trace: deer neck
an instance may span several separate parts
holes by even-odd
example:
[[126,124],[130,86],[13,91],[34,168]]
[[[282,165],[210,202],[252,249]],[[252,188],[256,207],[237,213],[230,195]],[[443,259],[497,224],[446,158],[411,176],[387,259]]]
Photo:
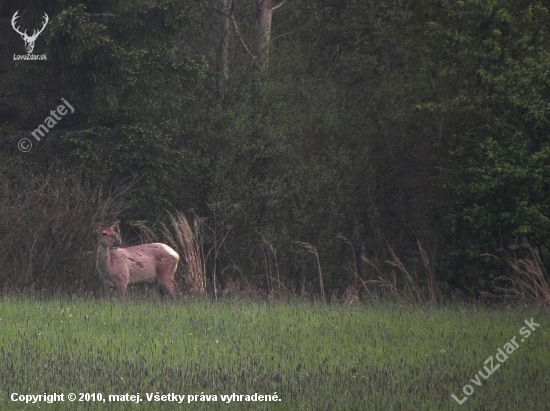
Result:
[[108,275],[111,262],[110,250],[108,247],[98,244],[97,253],[97,262],[96,260],[97,268],[104,280]]

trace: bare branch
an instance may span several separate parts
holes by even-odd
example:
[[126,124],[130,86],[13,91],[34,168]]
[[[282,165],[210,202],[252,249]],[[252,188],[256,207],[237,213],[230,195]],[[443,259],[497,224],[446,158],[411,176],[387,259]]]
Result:
[[275,37],[271,40],[272,43],[276,40],[282,37],[284,37],[295,33],[293,32],[286,32],[288,33],[284,33]]
[[274,11],[279,8],[286,3],[287,0],[283,0],[281,3],[276,6],[275,6],[271,9]]
[[252,58],[254,63],[257,60],[257,56],[255,56],[247,45],[238,27],[238,25],[234,16],[231,16],[231,20],[232,20],[235,31],[237,34],[240,40],[243,47]]

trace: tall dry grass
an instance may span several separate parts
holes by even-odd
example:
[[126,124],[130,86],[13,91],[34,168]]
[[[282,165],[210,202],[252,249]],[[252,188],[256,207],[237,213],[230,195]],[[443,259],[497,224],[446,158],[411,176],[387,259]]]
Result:
[[523,303],[549,307],[550,305],[550,280],[548,272],[546,270],[540,254],[536,249],[529,245],[523,246],[528,255],[520,258],[507,256],[503,257],[511,270],[508,275],[496,278],[497,283],[504,284],[504,290],[505,294],[513,297]]
[[281,281],[278,262],[277,250],[270,241],[267,240],[262,234],[258,232],[262,240],[264,246],[262,249],[266,274],[266,282],[268,290],[268,294],[270,297],[274,295],[281,296],[282,294],[282,287],[283,285]]
[[200,221],[197,221],[193,228],[183,212],[179,211],[174,215],[170,215],[169,224],[162,223],[162,232],[167,240],[182,256],[185,264],[184,273],[184,278],[185,284],[189,292],[194,295],[204,295],[206,292],[206,262],[203,250],[199,227]]
[[4,168],[0,170],[0,263],[0,280],[7,291],[28,290],[54,292],[69,292],[95,289],[99,283],[95,269],[95,242],[92,233],[92,224],[98,219],[113,218],[125,208],[132,185],[124,183],[107,191],[93,187],[78,177],[60,170],[41,174],[26,174],[18,170],[8,170]]
[[365,281],[366,286],[374,285],[380,288],[383,292],[391,295],[399,301],[409,303],[436,302],[435,277],[435,271],[430,263],[427,253],[420,241],[417,241],[418,255],[420,265],[425,272],[426,279],[422,280],[418,274],[417,268],[408,268],[389,245],[388,248],[392,258],[384,262],[390,267],[388,275],[380,265],[364,257],[361,259],[367,264],[374,269],[378,276],[378,279]]
[[298,244],[312,255],[313,255],[317,267],[318,273],[318,279],[319,293],[322,301],[324,302],[326,301],[325,292],[323,281],[323,276],[320,263],[319,254],[316,248],[312,245],[308,243],[304,242],[296,242]]

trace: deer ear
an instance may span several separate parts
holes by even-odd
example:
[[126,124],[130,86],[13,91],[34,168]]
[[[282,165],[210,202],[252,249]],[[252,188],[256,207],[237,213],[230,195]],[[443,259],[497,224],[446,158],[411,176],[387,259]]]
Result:
[[118,228],[118,226],[120,222],[121,221],[117,220],[111,224],[110,227],[112,230],[116,230],[114,229]]
[[102,229],[102,225],[101,222],[97,221],[96,221],[94,225],[94,229],[97,233],[98,232]]

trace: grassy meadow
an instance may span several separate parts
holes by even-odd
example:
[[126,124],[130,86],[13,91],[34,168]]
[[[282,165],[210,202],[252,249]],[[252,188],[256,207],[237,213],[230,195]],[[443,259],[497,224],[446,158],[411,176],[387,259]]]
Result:
[[[473,306],[412,306],[383,303],[347,306],[302,302],[203,301],[191,300],[162,302],[154,300],[39,299],[4,297],[0,299],[0,410],[42,409],[115,409],[274,410],[544,410],[550,405],[550,323],[548,310],[516,307],[484,308]],[[477,377],[481,385],[470,382],[483,367],[488,357],[496,355],[514,336],[519,347],[486,379]],[[64,402],[27,404],[10,400],[14,392],[18,395],[64,394]],[[186,394],[181,405],[174,401],[148,401],[147,395]],[[139,394],[142,402],[109,402],[109,395]],[[522,343],[520,330],[530,318],[540,325]],[[244,395],[273,395],[276,401],[245,401]],[[452,397],[464,398],[463,388],[467,383],[474,390],[461,407]],[[228,402],[220,396],[234,393],[244,396]],[[79,402],[79,393],[89,393],[89,401]],[[75,403],[67,400],[68,393],[78,394]],[[197,395],[188,403],[189,394]]]

